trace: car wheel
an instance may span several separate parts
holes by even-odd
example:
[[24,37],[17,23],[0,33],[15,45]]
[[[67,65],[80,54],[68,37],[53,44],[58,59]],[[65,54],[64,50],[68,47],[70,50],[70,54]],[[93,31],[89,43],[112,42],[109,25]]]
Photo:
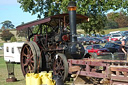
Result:
[[91,42],[91,45],[93,45],[93,42]]

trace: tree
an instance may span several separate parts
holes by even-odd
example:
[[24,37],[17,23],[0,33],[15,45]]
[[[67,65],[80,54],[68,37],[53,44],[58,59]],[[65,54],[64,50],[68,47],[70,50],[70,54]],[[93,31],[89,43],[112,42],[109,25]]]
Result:
[[3,30],[1,35],[1,39],[7,42],[7,40],[10,40],[12,36],[15,36],[10,32],[8,31],[10,30]]
[[1,22],[2,26],[3,31],[5,29],[13,29],[14,27],[14,26],[11,21],[7,20],[3,22]]
[[119,17],[119,13],[117,12],[111,12],[107,14],[107,19],[110,21],[114,21],[115,19],[115,18]]
[[83,29],[87,35],[88,33],[90,36],[92,32],[94,34],[99,33],[99,34],[104,33],[101,31],[103,31],[106,21],[106,16],[105,15],[97,14],[97,16],[95,16],[92,14],[88,16],[90,17],[89,20],[90,18],[89,22],[83,23],[79,25],[79,28]]
[[10,41],[12,42],[16,42],[18,40],[14,37],[16,36],[12,36]]
[[[101,22],[107,21],[105,20],[107,18],[104,16],[105,12],[106,12],[111,9],[116,10],[118,10],[120,8],[125,8],[123,9],[128,10],[127,3],[128,5],[128,1],[126,0],[72,0],[77,2],[77,13],[89,16],[91,21],[86,24],[89,26],[84,25],[82,26],[86,26],[84,28],[85,31],[89,29],[89,34],[92,30],[94,32],[98,32],[105,27],[105,24]],[[66,13],[68,12],[67,8],[69,1],[70,0],[19,0],[20,5],[21,3],[21,9],[22,7],[23,11],[31,13],[32,15],[34,14],[38,14],[38,18],[43,17],[45,17],[61,13]],[[100,25],[97,25],[98,24]]]
[[117,17],[115,18],[115,22],[117,22],[119,27],[128,27],[128,16],[127,16],[120,12],[120,13],[119,17]]
[[119,11],[121,12],[112,12],[107,14],[108,21],[107,25],[111,28],[117,28],[117,26],[120,27],[127,27],[128,25],[128,15],[123,11]]
[[118,23],[114,21],[110,20],[107,20],[105,27],[105,29],[111,29],[118,28]]
[[19,37],[27,37],[27,34],[28,30],[26,29],[22,29],[24,30],[17,30],[16,36],[17,35]]

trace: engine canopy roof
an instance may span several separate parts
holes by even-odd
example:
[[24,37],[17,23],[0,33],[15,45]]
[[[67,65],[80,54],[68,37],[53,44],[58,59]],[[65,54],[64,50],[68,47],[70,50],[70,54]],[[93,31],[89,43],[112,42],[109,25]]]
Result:
[[[68,25],[69,25],[69,14],[67,13],[63,14],[61,14],[48,17],[41,19],[36,20],[26,23],[22,25],[17,26],[16,29],[19,30],[23,29],[37,25],[42,24],[53,26],[55,26],[59,25],[59,22],[62,21]],[[80,14],[76,14],[76,24],[82,23],[87,21],[88,19],[88,17]]]

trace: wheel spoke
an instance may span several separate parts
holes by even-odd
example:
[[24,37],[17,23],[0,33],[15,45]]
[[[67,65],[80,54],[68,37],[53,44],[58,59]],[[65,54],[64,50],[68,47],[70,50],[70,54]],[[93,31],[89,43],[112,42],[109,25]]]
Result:
[[30,62],[34,64],[34,60],[30,60],[32,61]]
[[58,74],[59,75],[63,78],[63,73],[59,71]]
[[27,66],[25,70],[27,72],[27,74],[29,70]]
[[[37,46],[35,42],[26,42],[23,46],[21,50],[22,51],[21,54],[21,68],[24,76],[28,73],[33,72],[37,72],[37,67],[34,67],[37,66],[40,68],[41,68],[41,64],[39,65],[38,66],[39,63],[38,62],[39,60],[37,60],[37,56],[41,55],[40,54],[40,50],[38,46],[38,44]],[[43,59],[39,59],[41,60]]]
[[22,52],[23,56],[27,57],[29,56],[24,53],[23,54]]
[[32,59],[35,57],[32,55],[29,57]]
[[34,68],[35,67],[31,64],[30,63],[31,69],[32,71]]
[[34,55],[32,54],[32,50],[30,50],[30,56]]
[[31,53],[30,52],[30,50],[26,44],[25,48],[27,49],[27,54]]
[[58,63],[57,68],[62,70],[63,68],[64,70],[63,61],[60,59]]
[[28,68],[28,72],[32,72],[31,65],[29,65]]
[[54,75],[59,75],[64,81],[66,77],[67,77],[68,73],[68,63],[65,55],[60,53],[57,53],[59,54],[55,55],[53,67],[53,71]]
[[27,72],[28,73],[32,72],[28,69]]
[[62,70],[64,70],[64,67],[62,66],[59,68]]
[[27,66],[28,66],[28,62],[27,61],[24,65],[23,63],[24,67]]

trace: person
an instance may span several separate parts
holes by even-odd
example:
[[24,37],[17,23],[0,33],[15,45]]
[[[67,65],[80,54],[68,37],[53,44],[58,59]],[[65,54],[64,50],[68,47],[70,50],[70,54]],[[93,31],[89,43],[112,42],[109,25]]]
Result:
[[121,53],[120,57],[121,61],[123,59],[125,59],[127,53],[125,45],[126,43],[125,37],[123,36],[122,35],[121,44],[121,48],[120,46]]

